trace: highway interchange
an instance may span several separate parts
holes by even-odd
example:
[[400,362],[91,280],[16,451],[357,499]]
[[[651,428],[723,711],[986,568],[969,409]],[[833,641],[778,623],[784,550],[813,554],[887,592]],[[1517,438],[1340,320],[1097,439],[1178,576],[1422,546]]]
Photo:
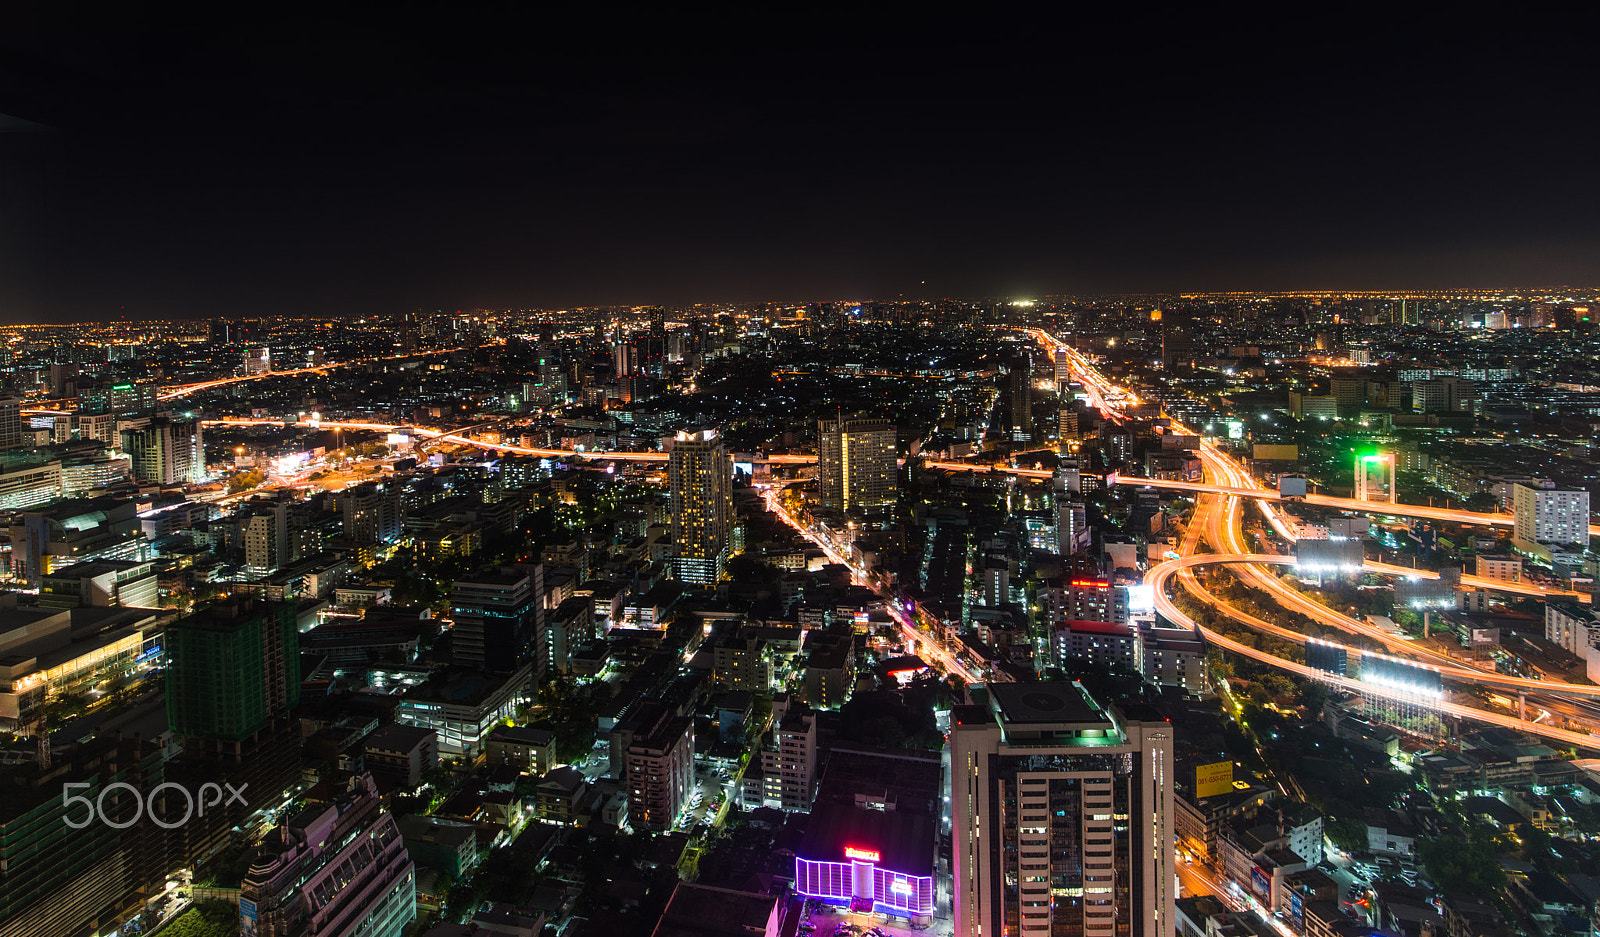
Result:
[[[1284,583],[1266,567],[1293,563],[1289,556],[1253,553],[1244,543],[1241,512],[1245,498],[1254,502],[1281,537],[1293,542],[1294,529],[1275,508],[1279,493],[1259,487],[1241,465],[1201,437],[1199,450],[1205,473],[1204,483],[1113,477],[1116,484],[1187,491],[1197,495],[1197,504],[1175,558],[1158,563],[1146,574],[1159,612],[1173,624],[1197,630],[1213,645],[1299,676],[1315,678],[1360,693],[1417,701],[1401,691],[1324,673],[1237,642],[1194,621],[1167,595],[1166,586],[1174,577],[1186,592],[1236,622],[1263,633],[1303,643],[1306,637],[1263,621],[1230,606],[1204,588],[1194,569],[1225,564],[1247,584],[1263,590],[1284,607],[1350,634],[1379,643],[1389,651],[1434,666],[1447,681],[1533,694],[1558,712],[1596,714],[1573,708],[1572,702],[1600,696],[1600,688],[1517,678],[1474,667],[1335,611]],[[393,433],[407,428],[423,439],[504,453],[558,459],[665,462],[668,453],[526,447],[474,438],[464,429],[444,429],[404,424],[306,420],[300,426]],[[1386,517],[1419,518],[1453,524],[1508,527],[1514,520],[1508,515],[1310,495],[1303,499],[1307,504]],[[1040,328],[1028,332],[1047,352],[1065,351],[1074,377],[1083,384],[1091,404],[1119,422],[1126,404],[1141,402],[1135,395],[1110,383],[1080,353]],[[1431,699],[1427,705],[1449,715],[1537,734],[1569,746],[1600,750],[1600,742],[1593,736],[1492,711]],[[370,363],[363,360],[163,387],[159,397],[166,400],[228,384]],[[916,629],[909,615],[891,597],[889,604],[908,640],[914,640],[947,671],[972,680],[978,676]],[[1023,477],[1050,478],[1049,471],[931,460],[927,467],[955,471],[1003,472]],[[1572,595],[1527,584],[1515,584],[1464,576],[1462,584],[1527,595]],[[772,497],[775,512],[838,561],[850,565],[838,550],[805,528]],[[208,426],[284,425],[284,421],[232,417],[205,421]],[[1438,574],[1368,562],[1367,570],[1383,574],[1434,577]],[[782,464],[815,462],[815,455],[758,455],[755,461]],[[25,415],[64,415],[60,410],[29,410]],[[1216,554],[1197,554],[1203,539],[1209,541]],[[1173,432],[1193,433],[1174,420]],[[1590,532],[1600,536],[1600,524]]]

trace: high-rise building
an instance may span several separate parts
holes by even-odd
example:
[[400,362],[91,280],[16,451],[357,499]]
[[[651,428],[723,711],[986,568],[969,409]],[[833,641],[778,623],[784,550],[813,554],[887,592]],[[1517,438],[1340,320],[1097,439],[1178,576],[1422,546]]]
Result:
[[[455,581],[450,596],[453,620],[452,662],[459,666],[494,672],[512,672],[545,648],[541,636],[544,623],[543,592],[543,565],[535,564],[530,566],[488,567]],[[541,683],[548,668],[548,661],[535,667],[535,680]]]
[[761,753],[764,799],[767,806],[791,812],[805,812],[811,808],[818,772],[818,730],[816,713],[804,707],[797,707],[775,715],[771,745]]
[[1063,404],[1058,413],[1058,442],[1059,450],[1064,453],[1070,451],[1073,445],[1080,440],[1082,431],[1081,414],[1077,409],[1068,404]]
[[1589,545],[1590,493],[1586,490],[1564,490],[1552,488],[1536,488],[1518,483],[1513,489],[1514,538],[1525,543]]
[[16,447],[21,443],[22,429],[21,411],[22,401],[14,397],[0,398],[0,449]]
[[896,498],[896,482],[898,473],[896,431],[895,424],[882,420],[841,418],[819,421],[818,482],[822,505],[844,511],[862,510],[892,505]]
[[272,720],[286,716],[298,702],[300,687],[299,635],[294,604],[261,602],[247,596],[237,596],[167,625],[166,631],[166,704],[169,727],[178,736],[235,746],[266,728]]
[[1481,394],[1477,381],[1444,374],[1430,379],[1414,381],[1411,385],[1412,407],[1416,412],[1441,412],[1472,411]]
[[[104,733],[53,753],[50,766],[32,761],[0,767],[0,937],[29,937],[109,931],[123,910],[159,888],[169,866],[163,861],[161,832],[146,817],[117,829],[135,814],[135,802],[147,808],[150,796],[164,780],[163,746],[152,740],[112,738]],[[167,818],[183,816],[182,798],[157,796],[150,813]],[[88,815],[81,801],[93,805]]]
[[249,348],[243,355],[243,369],[245,375],[258,375],[267,373],[272,370],[271,365],[270,349],[266,345]]
[[678,432],[670,456],[670,473],[674,572],[685,583],[714,584],[721,578],[729,553],[732,518],[732,462],[720,436],[714,429],[695,432]]
[[1161,353],[1163,368],[1169,370],[1180,365],[1192,365],[1194,356],[1194,341],[1187,329],[1180,325],[1171,322],[1163,325],[1161,340]]
[[201,482],[205,476],[205,463],[201,423],[198,419],[180,420],[157,416],[141,428],[121,430],[122,447],[130,457],[132,470],[136,478],[165,485]]
[[240,934],[255,937],[399,937],[416,917],[415,868],[393,816],[383,807],[371,775],[356,775],[349,789],[330,802],[310,805],[270,832],[255,851],[240,892]]
[[694,734],[692,720],[669,711],[645,731],[635,736],[626,751],[626,781],[629,787],[628,810],[630,822],[635,828],[660,831],[670,829],[687,801],[693,781]]
[[1031,405],[1032,399],[1032,389],[1030,369],[1026,357],[1022,361],[1013,363],[1007,375],[1007,385],[1011,422],[1012,440],[1018,442],[1028,442],[1032,440],[1033,424]]
[[246,570],[253,576],[265,576],[287,565],[291,560],[289,502],[279,500],[255,499],[248,503],[241,521]]
[[1086,503],[1069,497],[1058,499],[1055,504],[1056,516],[1056,541],[1060,555],[1067,556],[1087,550],[1092,545],[1092,532],[1087,522]]
[[612,347],[614,377],[619,379],[628,377],[638,372],[640,368],[640,351],[638,343],[631,338],[627,339],[619,337]]
[[397,486],[375,482],[367,482],[348,489],[341,496],[344,537],[358,543],[390,543],[400,538],[404,517],[404,504]]
[[1124,711],[1096,702],[1078,683],[994,684],[973,693],[976,704],[953,711],[950,747],[955,932],[976,937],[1043,937],[1064,932],[1090,937],[1170,937],[1175,928],[1172,725],[1151,713]]

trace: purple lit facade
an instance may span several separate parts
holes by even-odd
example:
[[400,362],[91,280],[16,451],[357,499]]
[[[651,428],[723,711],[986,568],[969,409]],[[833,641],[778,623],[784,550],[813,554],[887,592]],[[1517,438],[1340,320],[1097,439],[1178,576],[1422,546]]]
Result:
[[875,912],[908,917],[933,914],[935,905],[935,884],[932,875],[920,876],[893,871],[881,867],[875,862],[862,859],[847,859],[843,861],[814,860],[796,857],[796,890],[805,896],[845,904],[858,900],[873,902]]

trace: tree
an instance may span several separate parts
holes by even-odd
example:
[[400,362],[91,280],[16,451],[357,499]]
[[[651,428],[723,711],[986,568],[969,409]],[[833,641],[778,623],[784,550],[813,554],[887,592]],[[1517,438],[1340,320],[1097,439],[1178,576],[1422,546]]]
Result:
[[1465,499],[1464,506],[1471,511],[1489,513],[1497,511],[1499,507],[1498,499],[1492,493],[1481,491],[1472,494]]
[[226,490],[230,494],[237,494],[260,486],[265,480],[265,476],[262,472],[255,470],[246,470],[235,475],[228,481]]
[[1365,822],[1347,817],[1328,820],[1324,826],[1324,833],[1327,839],[1346,853],[1364,851],[1369,847]]

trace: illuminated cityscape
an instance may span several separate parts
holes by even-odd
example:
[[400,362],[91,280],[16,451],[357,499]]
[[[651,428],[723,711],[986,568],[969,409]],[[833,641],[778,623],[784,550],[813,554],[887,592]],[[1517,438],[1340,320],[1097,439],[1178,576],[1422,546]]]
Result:
[[221,31],[153,9],[147,22],[28,8],[0,40],[0,937],[1563,937],[1600,932],[1600,267],[1586,220],[1596,199],[1583,31],[1343,26],[1270,37],[1264,24],[1084,12],[1071,29],[992,11],[809,23],[727,40],[728,23],[620,10],[580,27],[577,11],[390,10],[366,20],[277,18]]

